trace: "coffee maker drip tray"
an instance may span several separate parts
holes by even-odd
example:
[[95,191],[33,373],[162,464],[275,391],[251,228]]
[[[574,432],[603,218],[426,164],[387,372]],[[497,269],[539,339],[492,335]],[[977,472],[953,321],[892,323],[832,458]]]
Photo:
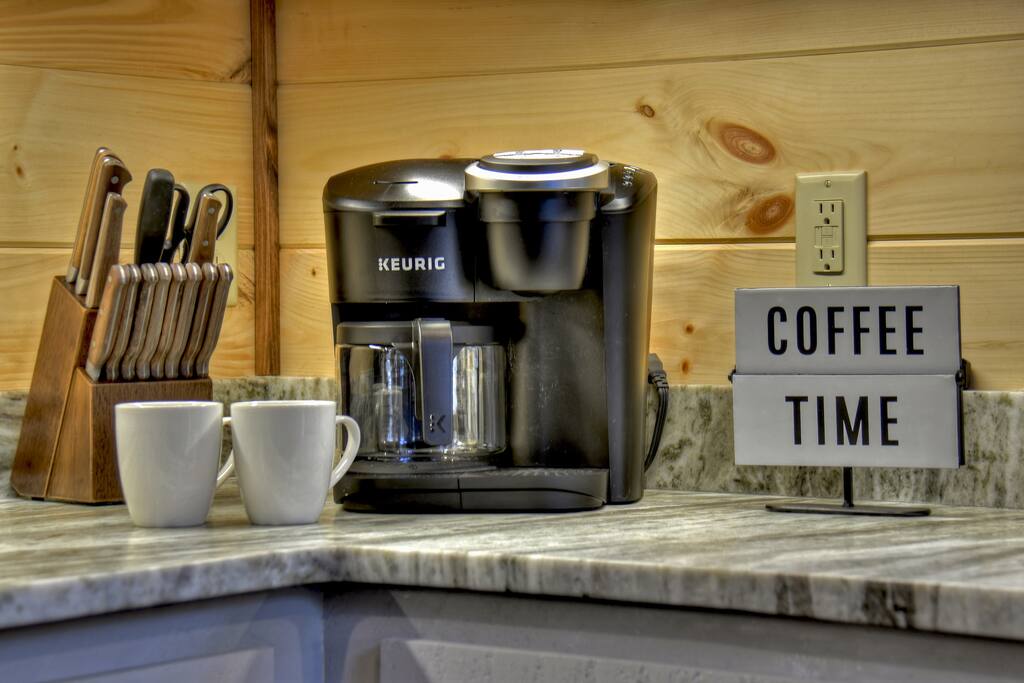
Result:
[[375,512],[539,511],[552,512],[596,509],[605,505],[608,487],[608,470],[596,468],[489,468],[478,471],[411,473],[407,470],[400,473],[360,472],[354,466],[334,490],[334,499],[350,511]]

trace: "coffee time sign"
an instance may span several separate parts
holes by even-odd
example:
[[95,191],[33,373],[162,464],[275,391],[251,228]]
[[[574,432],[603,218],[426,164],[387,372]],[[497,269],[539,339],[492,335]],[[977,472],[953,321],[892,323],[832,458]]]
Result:
[[736,464],[954,468],[962,464],[959,295],[957,286],[935,287],[883,287],[742,289],[736,290],[736,371],[733,384]]

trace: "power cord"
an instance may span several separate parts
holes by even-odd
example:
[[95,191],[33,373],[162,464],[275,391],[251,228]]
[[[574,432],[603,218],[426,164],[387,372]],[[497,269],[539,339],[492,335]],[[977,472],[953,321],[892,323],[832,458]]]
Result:
[[659,446],[666,417],[669,399],[669,384],[663,364],[657,354],[649,354],[648,361],[648,383],[656,387],[658,395],[658,405],[651,442],[644,463],[645,472],[650,468],[654,460]]

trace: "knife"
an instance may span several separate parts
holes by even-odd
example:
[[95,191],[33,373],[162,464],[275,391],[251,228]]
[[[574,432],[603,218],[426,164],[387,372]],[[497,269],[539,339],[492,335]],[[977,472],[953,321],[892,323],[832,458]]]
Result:
[[233,272],[229,264],[217,264],[218,276],[213,301],[204,340],[196,359],[195,376],[204,377],[208,376],[210,361],[219,338],[226,310],[228,295],[233,277]]
[[106,147],[99,147],[94,155],[87,181],[83,204],[66,278],[68,284],[74,283],[80,268],[85,239],[86,227],[92,208],[92,203],[96,195],[100,168],[104,158],[112,158],[117,159],[119,158]]
[[164,364],[173,339],[178,312],[181,303],[183,286],[186,280],[187,274],[185,266],[179,263],[168,264],[171,272],[171,278],[168,289],[165,309],[158,342],[150,363],[150,372],[153,379],[164,379]]
[[169,170],[155,168],[148,171],[140,200],[135,244],[134,263],[154,263],[160,260],[170,222],[175,191],[174,177]]
[[169,289],[172,276],[170,265],[165,263],[147,264],[154,265],[156,272],[156,282],[154,289],[152,305],[142,347],[135,364],[135,373],[139,380],[149,380],[151,373],[151,361],[160,338]]
[[172,342],[165,361],[164,376],[168,379],[176,379],[179,375],[180,361],[188,340],[196,308],[196,300],[203,276],[201,265],[193,263],[182,264],[186,271],[186,279],[183,284],[181,298]]
[[109,272],[112,265],[117,262],[122,230],[124,214],[127,204],[126,200],[119,194],[111,192],[106,195],[99,233],[95,249],[92,269],[95,276],[89,280],[87,292],[85,298],[85,306],[90,309],[99,306],[106,281],[102,275]]
[[135,364],[144,342],[154,297],[157,278],[155,264],[139,264],[141,275],[141,281],[139,287],[132,330],[128,345],[121,362],[121,376],[126,381],[133,381],[136,376]]
[[103,367],[113,348],[120,318],[122,314],[131,278],[130,271],[125,266],[115,265],[110,268],[92,335],[85,368],[86,372],[93,381],[99,381]]
[[80,296],[87,294],[88,281],[92,274],[95,252],[106,195],[111,192],[121,194],[124,186],[133,179],[130,173],[120,160],[112,157],[104,157],[98,173],[98,183],[90,207],[88,221],[84,235],[81,261],[75,282],[75,293]]
[[141,279],[141,272],[138,266],[134,264],[129,264],[124,266],[129,272],[130,280],[127,286],[122,313],[117,322],[117,331],[113,348],[106,363],[105,375],[108,381],[116,381],[119,377],[120,362],[127,347],[131,333],[138,290]]
[[218,214],[223,204],[210,192],[202,192],[198,198],[195,208],[195,219],[189,239],[190,247],[187,258],[188,262],[205,263],[213,263],[214,259],[218,225]]
[[173,215],[169,235],[165,241],[160,260],[168,263],[172,262],[180,245],[186,243],[189,212],[190,196],[187,189],[178,183],[174,187],[175,198],[172,211]]
[[190,378],[194,376],[195,362],[204,339],[213,302],[213,296],[217,285],[218,271],[216,266],[212,263],[202,263],[203,277],[196,300],[195,314],[192,322],[192,326],[181,362],[180,372],[183,377]]

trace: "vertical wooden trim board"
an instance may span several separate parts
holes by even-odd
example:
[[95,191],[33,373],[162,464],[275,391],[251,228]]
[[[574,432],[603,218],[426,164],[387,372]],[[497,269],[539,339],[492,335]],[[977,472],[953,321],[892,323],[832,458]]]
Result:
[[255,286],[255,369],[258,375],[275,375],[280,373],[280,290],[279,265],[278,165],[275,0],[250,0],[250,20],[252,63],[252,115],[254,204]]

